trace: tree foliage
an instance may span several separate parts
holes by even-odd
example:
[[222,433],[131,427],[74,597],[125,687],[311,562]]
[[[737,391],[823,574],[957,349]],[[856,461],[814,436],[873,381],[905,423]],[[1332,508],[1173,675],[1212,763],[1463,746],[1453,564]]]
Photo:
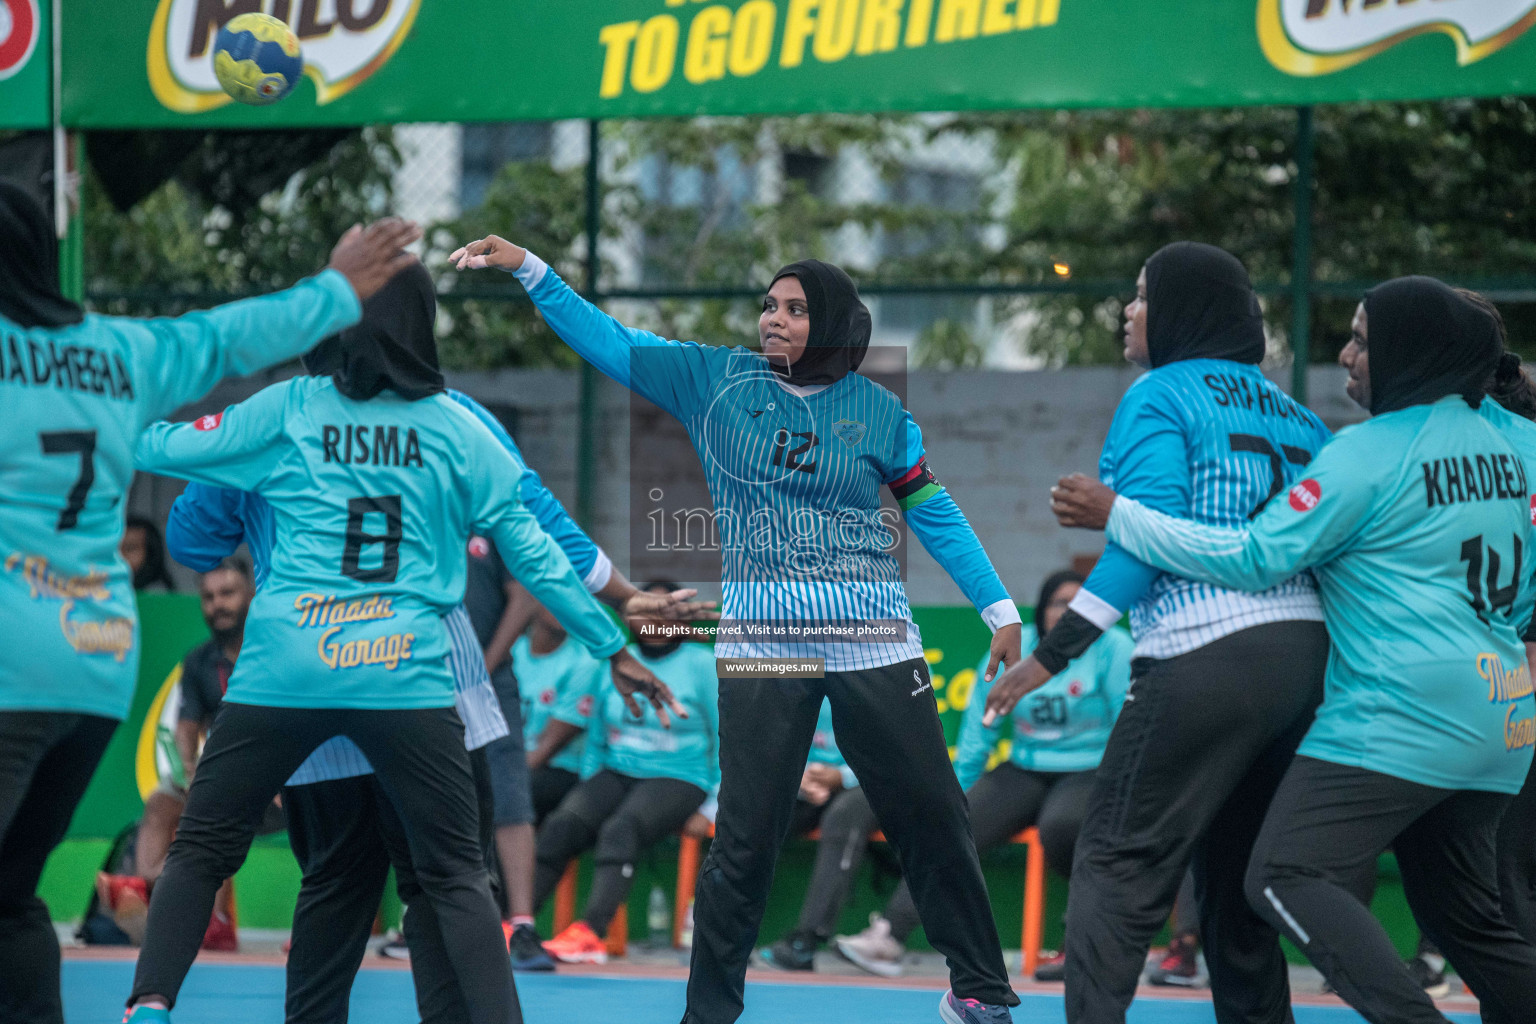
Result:
[[[763,287],[781,264],[812,254],[842,260],[866,283],[989,285],[1046,289],[1040,294],[1000,296],[993,307],[1028,354],[1049,365],[1118,362],[1120,308],[1143,261],[1162,244],[1192,237],[1239,253],[1262,288],[1275,356],[1284,357],[1291,321],[1288,288],[1293,260],[1297,114],[1287,107],[1215,110],[1053,111],[937,115],[716,118],[608,123],[603,127],[602,283],[637,282],[646,288],[735,292]],[[1512,99],[1318,107],[1312,243],[1314,274],[1326,292],[1313,305],[1314,359],[1331,359],[1346,338],[1350,310],[1365,285],[1403,273],[1430,273],[1511,299],[1536,288],[1536,103]],[[125,216],[86,188],[88,289],[98,302],[123,312],[163,312],[192,296],[268,290],[314,270],[346,225],[388,210],[397,155],[387,128],[356,135],[249,210],[236,214],[174,180]],[[494,229],[541,253],[572,283],[586,286],[585,169],[538,160],[507,164],[477,207],[428,232],[431,265],[463,240]],[[466,369],[573,363],[510,278],[442,273],[444,363]],[[715,297],[624,302],[624,318],[673,337],[732,344],[755,336],[756,302],[737,293]],[[930,322],[917,325],[915,360],[919,365],[976,366],[990,343],[962,313],[935,306]],[[1536,353],[1536,302],[1503,304],[1515,346]],[[957,153],[986,153],[987,174],[956,178]],[[239,167],[227,154],[204,153],[204,169]]]

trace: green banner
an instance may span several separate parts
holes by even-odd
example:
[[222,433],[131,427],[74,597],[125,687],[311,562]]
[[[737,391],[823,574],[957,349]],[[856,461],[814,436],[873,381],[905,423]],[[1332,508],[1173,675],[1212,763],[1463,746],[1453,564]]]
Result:
[[48,127],[51,121],[51,82],[49,74],[52,43],[50,0],[0,0],[0,129],[35,129]]
[[[141,624],[141,659],[138,686],[128,718],[117,731],[71,824],[71,838],[109,838],[142,814],[143,801],[157,784],[157,729],[170,685],[179,678],[179,665],[186,652],[209,637],[196,594],[141,594],[138,599]],[[989,632],[972,608],[926,607],[913,610],[932,672],[934,690],[951,744],[956,740],[961,713],[968,704],[975,681],[975,667],[987,647]]]
[[128,717],[117,730],[72,821],[69,834],[73,838],[109,838],[142,815],[143,801],[156,785],[155,755],[156,725],[170,682],[179,678],[179,662],[191,648],[209,638],[197,595],[173,594],[139,594],[138,601],[141,629],[141,652],[138,684]]
[[[64,11],[65,122],[81,127],[290,126],[405,121],[1054,107],[1214,106],[1494,95],[1536,91],[1536,0],[931,0],[360,0],[114,0],[109,4],[72,3]],[[231,103],[214,78],[211,53],[218,28],[237,13],[270,13],[290,24],[302,48],[306,76],[292,95],[266,108]],[[0,0],[13,8],[35,0]]]

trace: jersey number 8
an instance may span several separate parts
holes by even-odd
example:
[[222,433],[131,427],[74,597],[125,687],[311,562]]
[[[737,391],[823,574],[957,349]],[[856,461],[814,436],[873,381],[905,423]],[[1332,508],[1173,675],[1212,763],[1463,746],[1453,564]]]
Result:
[[[355,498],[348,501],[348,515],[341,569],[342,575],[364,583],[392,583],[396,581],[399,565],[399,547],[403,536],[402,521],[402,500],[400,495]],[[381,560],[377,568],[361,568],[363,548],[382,544]],[[372,512],[384,516],[384,533],[370,533],[365,528],[365,517]]]

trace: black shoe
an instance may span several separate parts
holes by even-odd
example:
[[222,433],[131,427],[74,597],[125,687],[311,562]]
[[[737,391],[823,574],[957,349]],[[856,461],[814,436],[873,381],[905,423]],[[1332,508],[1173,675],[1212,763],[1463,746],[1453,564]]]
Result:
[[1405,961],[1405,965],[1414,981],[1429,997],[1436,999],[1450,995],[1451,986],[1443,971],[1443,966],[1438,968],[1426,958],[1422,956],[1416,956]]
[[513,928],[508,939],[511,966],[514,971],[531,972],[545,972],[557,970],[554,961],[544,949],[541,939],[533,925],[523,924]]
[[1036,982],[1059,982],[1064,981],[1065,973],[1065,953],[1047,951],[1042,953],[1033,976]]
[[409,948],[403,936],[397,932],[392,932],[378,950],[378,955],[386,958],[410,961],[410,953]]
[[814,971],[815,941],[801,935],[794,935],[760,951],[759,955],[768,966],[787,971]]

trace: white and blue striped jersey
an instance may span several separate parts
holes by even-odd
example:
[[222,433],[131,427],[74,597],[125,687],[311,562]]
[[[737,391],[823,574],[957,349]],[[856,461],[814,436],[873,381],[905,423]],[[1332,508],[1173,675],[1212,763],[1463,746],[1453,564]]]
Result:
[[[529,253],[517,273],[543,318],[560,337],[604,374],[679,419],[700,457],[713,501],[723,561],[721,633],[715,651],[720,658],[819,658],[828,672],[869,669],[923,657],[894,549],[896,510],[881,507],[882,487],[889,487],[913,533],[966,594],[992,629],[1020,618],[959,507],[926,467],[921,432],[896,395],[865,377],[853,373],[826,387],[795,387],[783,382],[760,353],[672,341],[623,325],[580,297],[537,257]],[[806,640],[788,640],[791,625]]]
[[[1150,371],[1135,382],[1119,405],[1101,456],[1099,471],[1102,482],[1149,508],[1211,527],[1246,527],[1273,498],[1289,489],[1331,435],[1315,414],[1296,403],[1252,365],[1226,360],[1199,359],[1175,362]],[[1168,658],[1183,654],[1243,629],[1278,621],[1322,621],[1323,613],[1314,577],[1304,571],[1255,594],[1167,573],[1139,561],[1111,541],[1071,607],[1105,630],[1129,610],[1137,657]]]

